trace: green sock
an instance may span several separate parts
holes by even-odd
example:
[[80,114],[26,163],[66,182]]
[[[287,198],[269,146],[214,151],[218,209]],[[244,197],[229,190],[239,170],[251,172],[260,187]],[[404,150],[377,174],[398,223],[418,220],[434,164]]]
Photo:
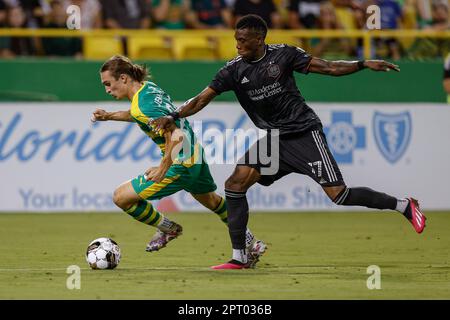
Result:
[[222,197],[220,202],[216,209],[213,210],[219,217],[223,223],[227,224],[227,208],[225,199]]
[[139,200],[135,205],[124,211],[135,219],[145,224],[150,225],[157,227],[161,220],[164,219],[164,215],[158,212],[153,206],[150,202],[143,200]]

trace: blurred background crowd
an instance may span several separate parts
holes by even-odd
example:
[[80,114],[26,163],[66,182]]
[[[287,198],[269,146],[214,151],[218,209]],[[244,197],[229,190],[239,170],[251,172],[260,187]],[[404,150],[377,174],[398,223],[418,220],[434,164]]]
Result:
[[[66,28],[67,15],[66,10],[69,5],[78,5],[81,9],[81,29],[232,29],[237,19],[242,16],[251,13],[260,15],[271,29],[283,29],[362,30],[367,28],[366,23],[368,16],[365,9],[372,4],[378,5],[381,10],[381,30],[406,30],[429,29],[444,31],[449,29],[449,0],[0,0],[0,28]],[[82,56],[82,41],[77,38],[34,38],[3,36],[0,40],[0,57],[30,56]],[[395,59],[405,58],[444,57],[449,51],[449,39],[421,39],[417,41],[410,39],[382,38],[374,42],[374,56]],[[330,38],[311,39],[311,52],[317,56],[326,56],[361,57],[361,41],[356,39]]]

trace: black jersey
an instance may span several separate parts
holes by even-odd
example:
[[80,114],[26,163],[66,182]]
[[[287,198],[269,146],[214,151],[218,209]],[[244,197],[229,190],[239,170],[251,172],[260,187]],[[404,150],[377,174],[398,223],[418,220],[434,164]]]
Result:
[[266,45],[265,55],[257,61],[251,62],[246,61],[239,56],[226,64],[216,75],[209,87],[219,94],[223,92],[233,90],[240,103],[256,126],[262,129],[279,129],[281,134],[296,132],[303,132],[321,123],[313,110],[308,106],[297,87],[293,73],[295,71],[307,74],[309,65],[312,57],[300,48],[280,44],[278,45]]

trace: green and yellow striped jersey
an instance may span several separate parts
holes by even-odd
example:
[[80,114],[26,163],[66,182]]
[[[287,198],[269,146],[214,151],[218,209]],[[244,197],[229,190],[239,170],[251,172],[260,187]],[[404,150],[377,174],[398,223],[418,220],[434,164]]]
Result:
[[[146,81],[143,85],[133,97],[131,104],[130,114],[134,120],[144,132],[147,135],[158,145],[161,150],[161,154],[164,155],[165,149],[165,139],[162,131],[158,132],[149,124],[149,121],[165,116],[176,110],[170,98],[170,96],[154,83],[150,81]],[[185,136],[183,140],[183,147],[179,153],[177,158],[173,164],[181,164],[185,166],[191,166],[197,162],[199,153],[201,148],[196,142],[195,136],[189,122],[185,119],[180,119],[175,122],[176,126],[182,130]]]

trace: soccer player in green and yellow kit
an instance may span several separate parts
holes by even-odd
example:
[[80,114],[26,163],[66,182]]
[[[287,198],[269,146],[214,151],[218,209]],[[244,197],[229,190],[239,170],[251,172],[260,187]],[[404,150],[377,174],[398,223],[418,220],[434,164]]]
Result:
[[[217,214],[223,222],[227,224],[227,212],[225,199],[215,192],[217,187],[210,173],[208,165],[204,158],[203,149],[197,141],[188,121],[184,119],[176,121],[171,128],[167,128],[163,131],[156,131],[150,124],[151,120],[170,114],[175,108],[169,96],[153,82],[147,81],[148,73],[145,67],[134,64],[127,58],[123,56],[114,56],[104,63],[100,70],[101,80],[107,93],[117,99],[128,98],[131,102],[131,110],[110,112],[100,109],[95,110],[92,117],[92,121],[105,121],[110,120],[134,122],[161,148],[162,158],[159,167],[151,167],[143,174],[120,185],[114,192],[113,200],[115,204],[135,219],[145,224],[155,226],[158,230],[148,244],[146,250],[150,252],[159,250],[182,233],[182,227],[166,217],[152,206],[150,200],[157,200],[183,190],[187,191],[204,206]],[[246,242],[248,246],[248,267],[254,267],[267,247],[261,240],[256,240],[248,228],[246,234]]]

